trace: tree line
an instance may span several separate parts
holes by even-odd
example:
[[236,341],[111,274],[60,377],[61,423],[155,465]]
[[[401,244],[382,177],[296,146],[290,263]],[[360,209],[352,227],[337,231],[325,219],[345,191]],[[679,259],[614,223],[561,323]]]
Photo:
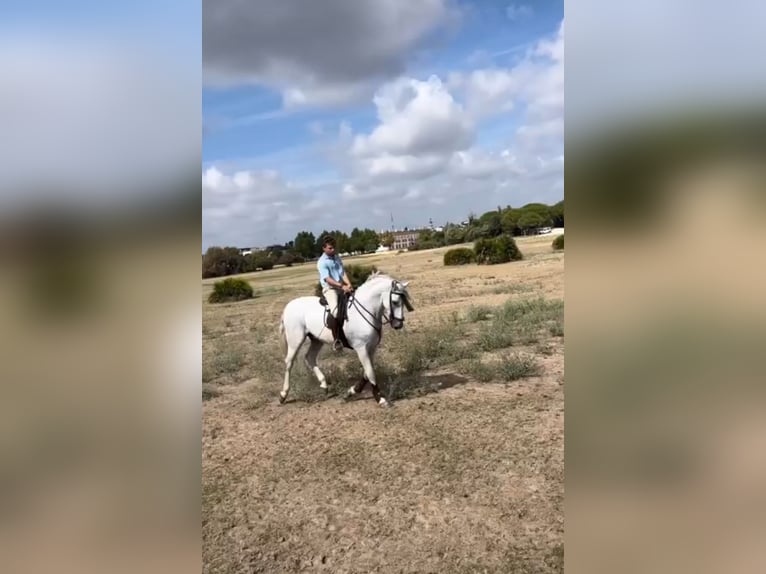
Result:
[[[272,245],[243,256],[239,248],[214,246],[207,249],[202,258],[202,278],[223,276],[271,269],[276,265],[291,265],[315,259],[322,254],[322,240],[327,235],[332,235],[336,241],[336,251],[340,253],[361,254],[374,252],[381,245],[392,247],[395,237],[391,232],[378,233],[372,229],[355,227],[349,234],[340,230],[323,230],[319,235],[303,230],[297,233],[294,239],[284,244]],[[427,249],[475,241],[479,239],[497,237],[504,234],[512,236],[526,235],[541,227],[564,227],[564,204],[563,200],[551,206],[540,203],[531,203],[519,208],[508,206],[485,212],[479,216],[471,213],[465,223],[446,223],[440,231],[430,229],[420,230],[417,243],[409,249]]]
[[378,233],[371,229],[354,228],[350,234],[337,230],[324,230],[318,236],[308,231],[300,231],[294,239],[284,244],[271,245],[243,256],[239,248],[214,246],[207,249],[202,258],[202,278],[216,277],[271,269],[276,265],[289,266],[318,258],[322,253],[322,241],[325,236],[331,235],[336,239],[336,252],[356,254],[373,252],[381,245]]
[[548,205],[540,203],[531,203],[519,208],[508,206],[485,212],[479,216],[473,214],[469,216],[466,224],[447,223],[440,231],[430,230],[424,230],[419,233],[418,239],[412,250],[427,249],[476,241],[480,239],[494,238],[502,235],[521,236],[535,233],[537,229],[544,227],[564,227],[564,200],[552,205]]

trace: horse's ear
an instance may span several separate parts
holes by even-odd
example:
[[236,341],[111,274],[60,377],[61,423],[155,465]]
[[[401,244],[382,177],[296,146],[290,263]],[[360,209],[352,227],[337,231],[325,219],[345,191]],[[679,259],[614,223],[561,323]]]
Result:
[[402,287],[406,288],[408,286],[409,282],[410,281],[406,281],[401,283]]

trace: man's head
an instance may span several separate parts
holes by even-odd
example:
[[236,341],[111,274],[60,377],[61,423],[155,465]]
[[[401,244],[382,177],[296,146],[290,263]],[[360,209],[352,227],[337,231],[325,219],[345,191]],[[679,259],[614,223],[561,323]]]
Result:
[[324,236],[323,241],[322,248],[324,253],[329,256],[334,256],[335,252],[335,239],[331,236]]

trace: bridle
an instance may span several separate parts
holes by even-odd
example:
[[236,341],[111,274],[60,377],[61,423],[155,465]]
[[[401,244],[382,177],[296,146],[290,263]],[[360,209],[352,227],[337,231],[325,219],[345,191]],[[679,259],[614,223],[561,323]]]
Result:
[[[379,319],[353,296],[353,294],[349,297],[350,301],[350,306],[355,307],[362,317],[377,333],[381,338],[382,332],[382,327],[396,319],[394,316],[393,295],[399,295],[402,299],[407,310],[411,312],[415,310],[410,301],[408,294],[404,291],[396,288],[396,282],[392,280],[391,289],[389,292],[389,316]],[[403,315],[400,321],[404,322],[405,319]],[[380,321],[380,325],[376,324]]]

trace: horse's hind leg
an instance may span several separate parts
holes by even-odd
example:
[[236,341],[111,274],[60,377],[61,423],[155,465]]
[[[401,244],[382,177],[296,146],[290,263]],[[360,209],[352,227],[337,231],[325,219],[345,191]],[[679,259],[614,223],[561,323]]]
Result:
[[309,335],[310,345],[305,357],[305,363],[309,370],[313,372],[320,384],[320,388],[324,389],[327,393],[328,387],[326,377],[317,365],[317,358],[323,344],[321,341]]
[[280,404],[284,403],[289,392],[290,386],[290,373],[296,356],[305,339],[305,335],[298,341],[293,341],[288,335],[287,340],[287,351],[285,359],[285,370],[283,388],[280,394]]

